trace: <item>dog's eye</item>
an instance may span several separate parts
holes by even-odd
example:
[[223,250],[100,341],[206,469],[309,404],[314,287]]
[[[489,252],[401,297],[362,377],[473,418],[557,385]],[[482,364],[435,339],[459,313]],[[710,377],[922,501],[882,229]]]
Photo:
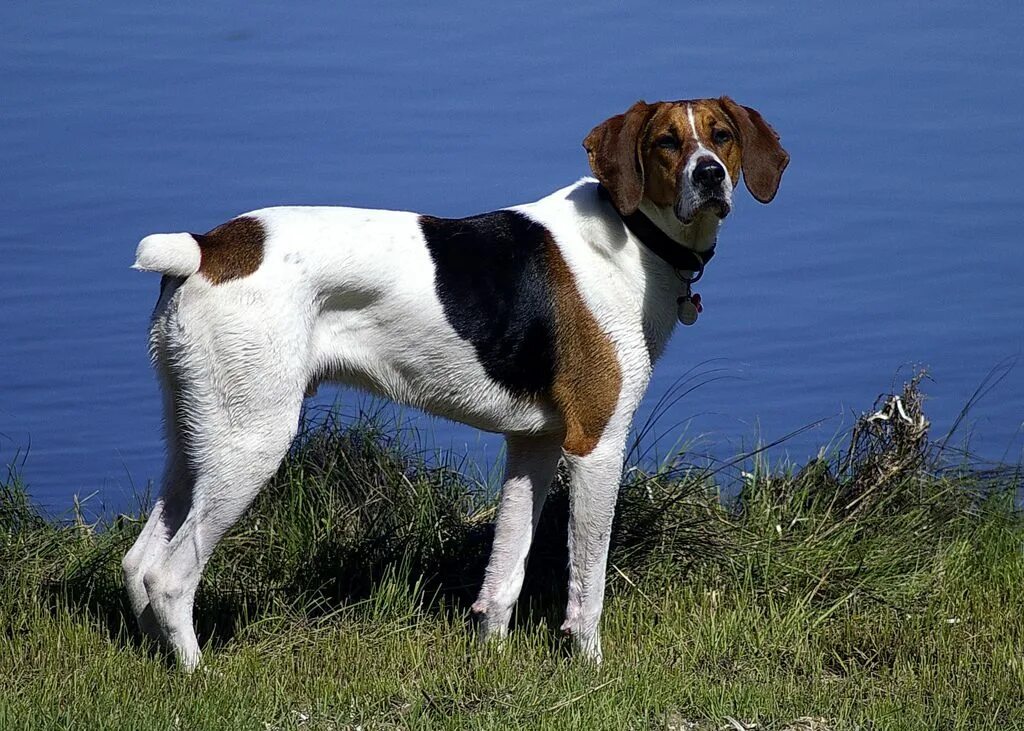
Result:
[[733,139],[732,133],[724,129],[715,129],[712,134],[712,139],[715,145],[720,145],[725,144]]
[[678,149],[679,145],[678,140],[673,135],[667,134],[658,138],[655,143],[658,148],[673,150]]

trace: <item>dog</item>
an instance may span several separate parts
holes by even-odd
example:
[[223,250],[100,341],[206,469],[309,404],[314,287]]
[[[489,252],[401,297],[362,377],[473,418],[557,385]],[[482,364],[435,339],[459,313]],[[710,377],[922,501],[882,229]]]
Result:
[[141,533],[122,563],[130,603],[143,631],[169,644],[182,667],[192,670],[202,659],[192,620],[194,594],[212,551],[277,469],[297,432],[304,395],[322,381],[344,383],[507,438],[507,462],[492,550],[473,612],[482,638],[503,638],[523,582],[528,552],[549,486],[562,459],[570,474],[569,587],[563,631],[571,636],[575,653],[601,662],[600,629],[609,541],[628,428],[677,320],[692,322],[703,307],[690,285],[704,272],[741,176],[753,197],[764,204],[774,199],[789,158],[776,133],[757,111],[726,98],[639,103],[592,129],[583,142],[594,177],[584,178],[537,201],[463,219],[445,219],[411,212],[333,207],[274,207],[246,213],[202,235],[185,233],[148,235],[138,246],[134,268],[164,274],[150,329],[150,353],[164,393],[167,458],[161,493]]

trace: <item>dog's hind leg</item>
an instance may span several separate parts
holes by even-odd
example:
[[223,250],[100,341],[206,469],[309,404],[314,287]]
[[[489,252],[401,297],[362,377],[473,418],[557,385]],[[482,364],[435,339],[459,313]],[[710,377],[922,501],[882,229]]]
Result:
[[194,476],[189,468],[180,433],[180,422],[177,416],[174,401],[178,392],[168,367],[158,359],[157,371],[164,395],[164,415],[167,456],[159,495],[139,536],[122,561],[124,579],[131,606],[143,634],[155,639],[162,639],[144,584],[144,577],[147,570],[161,559],[169,540],[177,531],[191,507]]
[[176,308],[170,308],[155,319],[153,337],[156,365],[165,389],[170,460],[164,489],[148,540],[133,558],[142,557],[142,586],[148,600],[148,611],[138,590],[136,569],[130,588],[136,610],[141,606],[144,625],[150,616],[184,668],[194,669],[201,657],[192,619],[194,598],[202,571],[219,541],[244,512],[281,462],[296,432],[306,378],[303,351],[306,335],[287,310],[261,313],[248,303],[240,309],[233,300],[217,300],[201,290]]
[[183,455],[177,447],[169,445],[170,449],[163,479],[161,492],[139,536],[122,561],[125,583],[131,606],[142,632],[153,639],[160,639],[161,635],[155,620],[143,579],[146,571],[161,558],[170,536],[177,530],[189,509],[191,501],[192,481]]
[[206,413],[203,424],[195,424],[189,437],[190,447],[195,450],[194,481],[189,510],[167,543],[158,560],[152,563],[144,573],[143,582],[156,623],[184,668],[192,670],[200,661],[200,651],[193,625],[193,602],[202,571],[219,541],[241,516],[279,465],[296,433],[303,391],[301,384],[272,386],[262,382],[259,395],[253,390],[218,417]]
[[184,668],[191,669],[199,662],[200,653],[192,618],[194,596],[204,567],[219,541],[241,516],[279,465],[296,433],[303,392],[302,384],[281,374],[281,379],[266,379],[226,398],[214,409],[207,408],[200,418],[193,417],[188,427],[188,441],[194,479],[189,510],[169,540],[159,560],[145,571],[144,584],[157,623]]
[[506,439],[507,451],[506,474],[499,501],[493,547],[479,596],[471,609],[477,617],[481,639],[500,638],[506,634],[512,610],[522,587],[531,542],[552,480],[561,454],[561,436],[510,436]]

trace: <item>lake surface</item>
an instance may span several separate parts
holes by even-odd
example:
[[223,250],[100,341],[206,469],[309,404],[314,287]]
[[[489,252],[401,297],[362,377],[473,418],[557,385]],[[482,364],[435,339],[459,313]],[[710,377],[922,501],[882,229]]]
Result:
[[[707,308],[696,326],[677,332],[659,365],[640,420],[683,375],[699,386],[659,420],[657,450],[666,454],[681,433],[711,455],[726,457],[824,418],[824,422],[771,450],[775,457],[804,460],[851,425],[855,414],[923,363],[930,371],[928,414],[941,435],[989,371],[1020,356],[1024,342],[1024,5],[1014,1],[974,6],[964,2],[811,4],[685,3],[492,4],[198,3],[143,5],[125,0],[77,4],[16,1],[0,11],[0,463],[17,462],[35,500],[59,515],[79,493],[96,509],[131,507],[130,495],[160,475],[162,451],[158,389],[147,360],[146,331],[159,277],[130,271],[136,241],[150,232],[207,230],[240,212],[274,204],[342,204],[465,215],[536,199],[589,173],[580,141],[594,125],[636,101],[728,95],[760,110],[779,132],[793,159],[775,203],[761,207],[744,190],[720,237],[719,253],[699,289]],[[971,448],[984,459],[1020,460],[1024,414],[1024,370],[1021,363],[971,412]],[[405,413],[433,435],[433,443],[488,466],[500,455],[500,438]],[[326,391],[318,401],[355,405],[353,394]]]

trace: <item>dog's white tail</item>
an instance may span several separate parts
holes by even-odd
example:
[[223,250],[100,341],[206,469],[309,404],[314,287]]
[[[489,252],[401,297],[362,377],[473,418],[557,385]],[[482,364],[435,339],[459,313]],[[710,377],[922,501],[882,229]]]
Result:
[[137,247],[135,263],[132,268],[137,270],[158,272],[172,276],[187,277],[198,271],[201,263],[201,251],[198,243],[192,235],[187,233],[175,233],[171,234],[153,234],[142,239]]

